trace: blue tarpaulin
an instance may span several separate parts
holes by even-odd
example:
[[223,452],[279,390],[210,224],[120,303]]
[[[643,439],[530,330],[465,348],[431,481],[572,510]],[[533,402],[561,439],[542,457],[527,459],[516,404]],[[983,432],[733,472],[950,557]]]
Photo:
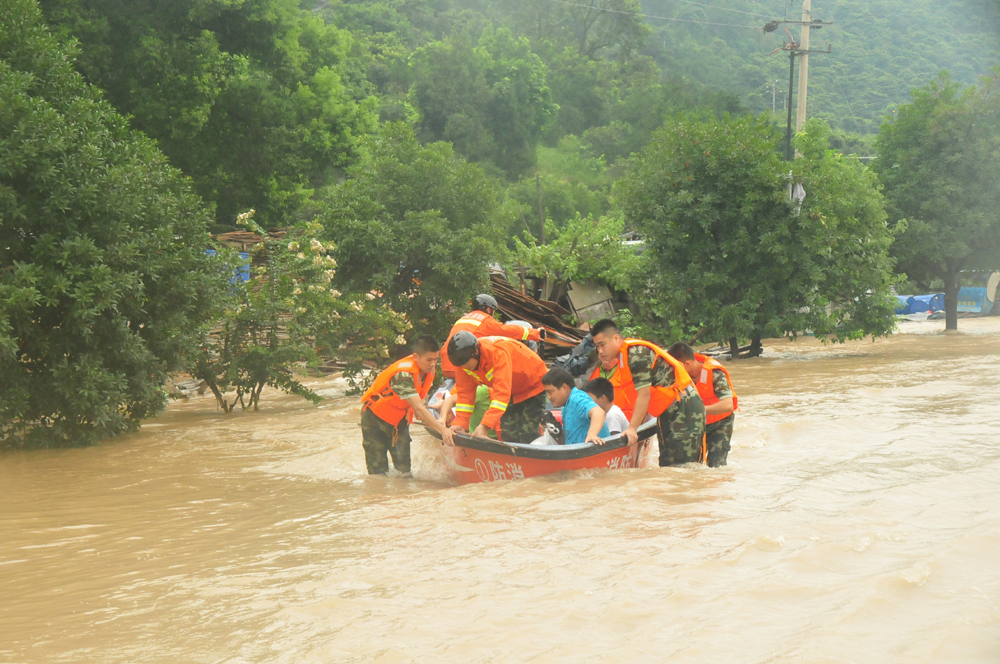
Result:
[[[250,281],[250,255],[247,253],[239,252],[239,256],[241,260],[241,264],[237,266],[234,272],[234,276],[229,282],[234,284],[238,281],[241,281],[245,283]],[[204,250],[207,256],[216,256],[216,251],[212,249]]]

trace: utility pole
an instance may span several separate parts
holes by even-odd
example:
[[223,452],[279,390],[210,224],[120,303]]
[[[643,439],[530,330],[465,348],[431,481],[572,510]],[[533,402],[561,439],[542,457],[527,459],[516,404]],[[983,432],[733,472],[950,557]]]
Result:
[[809,53],[832,53],[832,48],[829,44],[826,51],[814,51],[808,49],[809,34],[812,29],[818,29],[833,23],[811,19],[811,0],[803,0],[803,21],[773,20],[766,24],[763,28],[764,33],[774,32],[782,24],[797,24],[802,26],[802,38],[805,43],[796,43],[786,27],[785,31],[789,38],[789,42],[771,52],[785,51],[789,52],[789,90],[787,100],[786,158],[789,162],[795,158],[792,149],[792,107],[794,88],[794,67],[796,56],[802,58],[802,68],[799,81],[799,100],[797,118],[796,131],[800,131],[805,121],[806,111],[806,99],[808,80],[807,65]]
[[776,88],[777,80],[771,82],[772,102],[772,114],[776,112]]
[[796,132],[802,131],[806,116],[808,81],[808,74],[810,34],[812,29],[811,6],[811,0],[803,0],[801,34],[799,47],[802,52],[800,56],[800,66],[798,88],[798,103],[796,117]]
[[795,58],[797,54],[797,45],[791,43],[793,48],[789,49],[789,59],[790,63],[789,76],[789,83],[787,116],[786,143],[786,161],[794,161],[794,154],[792,150],[792,133],[791,129],[792,123],[792,98],[794,82],[794,72]]
[[545,245],[545,227],[544,229],[545,217],[542,201],[542,197],[540,181],[540,173],[536,173],[536,186],[537,204],[539,219],[540,244]]

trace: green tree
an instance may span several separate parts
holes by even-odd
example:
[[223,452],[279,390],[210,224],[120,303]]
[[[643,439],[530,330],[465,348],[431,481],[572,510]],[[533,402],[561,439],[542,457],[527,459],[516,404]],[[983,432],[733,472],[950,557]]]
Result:
[[[379,363],[390,356],[389,349],[406,343],[401,335],[410,327],[402,316],[372,302],[369,293],[346,297],[332,286],[338,264],[329,254],[333,244],[325,245],[314,236],[323,228],[315,221],[294,226],[279,242],[253,220],[253,210],[239,216],[238,223],[263,239],[252,248],[256,260],[246,267],[250,280],[234,279],[225,297],[220,298],[212,332],[206,335],[201,352],[192,359],[192,374],[206,382],[223,411],[230,412],[238,405],[257,410],[264,386],[299,395],[315,403],[322,399],[298,380],[292,370],[318,366],[320,359],[334,357],[346,364],[345,374],[354,387],[366,361]],[[238,259],[234,252],[222,252],[220,259],[230,274]],[[226,392],[235,390],[231,401]]]
[[810,118],[795,139],[796,150],[801,156],[793,162],[795,179],[802,184],[807,194],[797,216],[799,222],[798,235],[802,264],[811,266],[811,281],[816,284],[806,312],[786,313],[785,329],[789,331],[813,330],[817,335],[832,335],[839,340],[889,335],[895,327],[893,312],[897,303],[890,289],[897,280],[891,250],[895,239],[895,227],[889,225],[877,175],[854,156],[846,156],[830,147],[832,133],[828,124],[820,118]]
[[643,19],[641,3],[637,0],[582,0],[578,2],[555,3],[548,0],[467,0],[462,4],[472,7],[499,24],[509,25],[520,34],[527,36],[537,45],[547,41],[560,49],[570,47],[583,56],[590,58],[607,55],[623,60],[629,59],[642,47],[650,29]]
[[957,305],[962,271],[968,269],[995,269],[1000,267],[1000,114],[1000,71],[999,67],[980,87],[963,87],[944,73],[925,87],[913,91],[913,102],[901,106],[886,118],[876,142],[877,156],[874,167],[881,177],[892,218],[905,221],[905,228],[894,247],[900,266],[911,279],[928,286],[934,277],[944,282],[947,330],[957,329]]
[[192,0],[140,5],[126,0],[41,0],[48,22],[81,42],[82,55],[77,65],[89,82],[103,88],[114,107],[131,118],[132,126],[154,138],[173,164],[193,178],[196,192],[216,206],[217,225],[227,228],[241,211],[254,207],[262,224],[273,227],[289,224],[301,215],[316,187],[328,183],[349,161],[357,136],[374,130],[376,101],[364,72],[365,55],[350,32],[325,24],[318,14],[301,9],[297,0],[275,0],[223,2]]
[[[824,148],[827,134],[803,145],[809,156],[798,164],[796,177],[811,191],[800,210],[791,204],[786,193],[788,165],[778,158],[777,136],[763,117],[727,118],[702,121],[675,120],[656,133],[652,142],[632,161],[615,191],[628,223],[645,234],[650,287],[636,296],[661,329],[678,329],[703,340],[727,340],[735,351],[740,339],[753,339],[751,354],[759,352],[761,338],[811,331],[843,340],[869,334],[884,335],[892,330],[889,291],[891,262],[885,257],[891,239],[875,182],[858,161],[847,161]],[[839,271],[860,269],[859,274],[839,275]],[[822,133],[814,123],[809,129]]]
[[619,217],[583,218],[578,216],[559,228],[550,225],[551,241],[543,245],[538,244],[530,235],[525,243],[515,237],[515,252],[513,257],[518,267],[525,267],[527,276],[551,279],[553,284],[550,299],[558,301],[568,293],[570,281],[600,280],[617,289],[626,290],[639,278],[640,258],[618,240],[623,228],[623,220]]
[[489,265],[503,258],[504,229],[508,226],[511,211],[505,208],[502,188],[479,167],[456,156],[449,144],[441,142],[422,146],[408,125],[391,122],[363,141],[360,161],[348,169],[346,181],[330,189],[321,218],[327,238],[336,242],[335,257],[339,265],[336,286],[346,292],[374,292],[396,312],[405,313],[417,333],[445,334],[457,316],[463,313],[470,297],[487,286]]
[[210,215],[181,174],[170,166],[151,140],[130,130],[126,121],[74,69],[75,47],[60,44],[44,25],[34,0],[0,0],[0,258],[0,440],[9,445],[83,445],[138,428],[140,421],[157,413],[166,403],[162,386],[168,372],[181,367],[186,350],[196,345],[218,282],[204,253],[208,240],[205,228]]
[[476,46],[463,35],[430,44],[417,50],[411,58],[413,81],[411,97],[421,116],[419,127],[422,136],[431,141],[446,140],[452,142],[458,152],[472,161],[490,161],[511,178],[515,178],[535,165],[536,148],[543,131],[557,110],[545,81],[546,69],[540,58],[531,52],[527,38],[517,38],[506,28],[495,30],[487,27]]

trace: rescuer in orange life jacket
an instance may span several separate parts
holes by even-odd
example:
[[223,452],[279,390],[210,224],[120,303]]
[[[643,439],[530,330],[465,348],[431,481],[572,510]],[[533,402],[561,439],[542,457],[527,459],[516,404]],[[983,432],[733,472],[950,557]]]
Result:
[[[457,321],[451,329],[443,347],[446,350],[450,341],[457,332],[464,330],[472,333],[475,337],[500,336],[525,341],[541,341],[546,330],[501,323],[492,317],[498,306],[496,299],[487,294],[478,294],[472,301],[472,310]],[[441,354],[441,371],[446,378],[452,381],[456,380],[456,368],[448,358],[447,351]],[[455,395],[447,397],[438,407],[441,421],[446,421],[457,399]],[[446,382],[447,389],[451,384]]]
[[[471,332],[477,338],[497,336],[506,337],[522,341],[540,341],[544,335],[544,330],[501,323],[492,317],[498,306],[496,299],[486,294],[481,294],[473,298],[471,311],[458,320],[452,327],[443,347],[446,350],[450,341],[457,332],[463,330]],[[446,352],[441,355],[442,373],[449,378],[455,378],[456,367],[451,363]]]
[[417,338],[413,345],[414,353],[395,362],[382,371],[363,396],[361,424],[366,463],[369,474],[384,474],[388,472],[387,454],[391,455],[394,468],[400,473],[409,473],[411,468],[409,426],[415,414],[426,424],[439,432],[446,443],[453,444],[453,434],[426,409],[423,402],[434,380],[436,366],[440,348],[432,337],[424,335]]
[[658,420],[658,434],[660,450],[659,465],[664,466],[701,461],[704,455],[705,410],[702,400],[682,364],[653,343],[636,339],[623,339],[614,321],[604,318],[592,326],[591,334],[598,352],[599,364],[590,378],[604,377],[614,384],[615,402],[630,420],[629,426],[623,433],[632,444],[638,439],[637,429],[645,420],[647,413]]
[[460,330],[449,341],[446,352],[452,362],[458,369],[456,373],[457,391],[456,417],[451,428],[454,432],[467,430],[473,410],[478,386],[484,385],[490,388],[490,405],[480,424],[473,432],[473,436],[486,437],[488,429],[494,429],[502,441],[528,443],[537,438],[541,419],[544,414],[546,397],[541,378],[548,372],[544,361],[521,342],[505,337],[486,337],[478,339],[470,331]]
[[672,345],[668,350],[668,354],[680,361],[693,381],[705,405],[706,421],[705,437],[706,441],[707,462],[710,467],[726,466],[734,424],[734,414],[738,404],[737,397],[732,385],[728,370],[715,359],[697,353],[687,344],[679,342]]

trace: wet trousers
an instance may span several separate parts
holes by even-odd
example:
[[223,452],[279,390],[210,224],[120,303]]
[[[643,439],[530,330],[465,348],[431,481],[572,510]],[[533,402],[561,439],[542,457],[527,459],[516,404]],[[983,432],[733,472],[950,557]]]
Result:
[[405,416],[396,426],[386,422],[367,409],[363,409],[361,420],[361,427],[368,474],[386,474],[389,469],[388,456],[392,457],[393,468],[400,473],[409,473],[411,469],[409,424]]
[[707,463],[709,467],[715,467],[726,466],[734,424],[735,415],[731,414],[724,419],[707,425],[705,430],[707,453]]
[[701,461],[705,427],[705,413],[703,401],[694,388],[689,387],[658,417],[659,463],[661,467]]
[[545,411],[546,397],[544,392],[516,404],[511,403],[500,420],[500,439],[509,442],[529,443],[538,437],[540,424]]

